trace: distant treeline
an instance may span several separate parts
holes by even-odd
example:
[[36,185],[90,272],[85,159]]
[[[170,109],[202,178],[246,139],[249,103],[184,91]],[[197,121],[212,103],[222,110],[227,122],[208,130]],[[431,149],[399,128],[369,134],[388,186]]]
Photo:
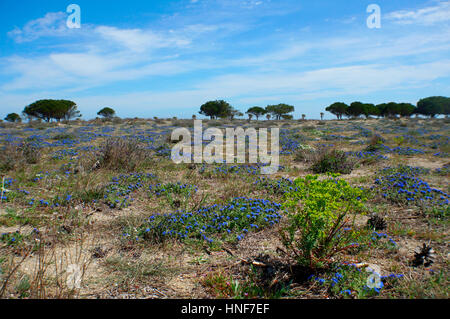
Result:
[[349,117],[357,117],[364,116],[367,118],[371,116],[382,117],[403,116],[408,117],[415,114],[433,117],[437,115],[450,115],[450,98],[441,96],[435,96],[422,99],[417,103],[417,106],[409,103],[397,103],[393,102],[380,104],[377,105],[359,102],[354,102],[349,105],[339,102],[334,103],[325,109],[327,111],[337,116],[338,119],[342,119],[344,116]]
[[[344,117],[357,117],[364,116],[367,118],[371,116],[382,117],[388,117],[399,116],[408,117],[415,114],[433,117],[437,115],[450,115],[450,98],[441,96],[435,96],[426,98],[419,101],[416,106],[409,103],[397,103],[393,102],[380,104],[377,105],[359,102],[354,102],[349,105],[341,102],[336,102],[325,109],[335,115],[340,119]],[[53,120],[59,121],[64,120],[69,120],[82,117],[75,102],[67,100],[51,100],[50,99],[37,101],[25,107],[22,113],[23,116],[29,120],[37,119],[49,122]],[[269,105],[265,108],[257,106],[249,108],[246,113],[250,120],[254,118],[258,119],[263,116],[268,119],[282,120],[280,119],[289,120],[294,118],[290,113],[296,111],[293,105],[283,104]],[[235,109],[228,103],[222,100],[208,101],[200,107],[200,114],[212,118],[210,119],[225,118],[232,119],[243,116],[243,113]],[[105,118],[111,118],[115,117],[115,111],[109,107],[105,107],[96,114]],[[4,119],[9,122],[19,122],[23,120],[17,113],[10,113]],[[306,115],[302,114],[302,119],[306,119]],[[320,113],[322,120],[325,113]],[[197,118],[194,114],[193,118]]]

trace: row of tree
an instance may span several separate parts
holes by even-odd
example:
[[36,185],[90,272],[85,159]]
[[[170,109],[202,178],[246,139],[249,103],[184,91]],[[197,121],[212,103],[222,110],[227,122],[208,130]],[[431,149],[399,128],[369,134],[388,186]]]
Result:
[[349,105],[339,102],[334,103],[325,109],[327,111],[335,115],[338,119],[342,119],[344,116],[351,117],[357,117],[364,116],[367,118],[371,116],[382,117],[400,116],[404,117],[408,117],[415,114],[433,117],[437,115],[450,115],[450,98],[439,96],[435,97],[430,97],[420,100],[417,104],[417,106],[409,103],[398,103],[392,102],[379,104],[377,105],[359,102],[354,102]]
[[[367,118],[371,116],[381,117],[400,116],[404,116],[408,117],[414,114],[418,114],[433,117],[437,115],[450,115],[450,97],[436,96],[423,99],[418,102],[416,106],[409,103],[397,103],[393,102],[380,104],[377,105],[359,102],[354,102],[349,105],[341,102],[336,102],[325,109],[341,120],[344,116],[351,117],[357,117],[364,116]],[[60,121],[63,120],[69,120],[82,117],[75,102],[67,100],[39,100],[25,107],[22,113],[25,118],[32,119],[39,119],[48,122],[52,120]],[[275,105],[269,105],[264,108],[257,106],[249,108],[246,113],[251,120],[254,116],[257,120],[263,116],[277,120],[285,119],[286,120],[293,119],[291,113],[295,111],[294,106],[286,104],[279,104]],[[245,115],[234,108],[227,102],[223,100],[208,101],[200,107],[200,114],[210,117],[211,119],[226,118],[232,119]],[[115,111],[109,107],[105,107],[96,114],[105,118],[111,118],[115,117]],[[16,113],[7,114],[5,120],[11,122],[19,122],[23,119]],[[305,118],[304,114],[301,118]],[[324,114],[321,114],[322,119]]]
[[[240,117],[244,115],[243,113],[235,109],[227,102],[223,100],[216,100],[207,102],[201,106],[199,114],[210,117],[211,119],[224,118],[234,119],[236,117]],[[291,119],[294,117],[289,114],[295,111],[295,107],[290,105],[284,104],[278,104],[276,105],[269,105],[265,108],[257,106],[252,107],[246,112],[251,120],[253,116],[258,120],[262,116],[266,115],[267,119],[273,118],[277,120],[284,119]]]
[[[39,100],[25,107],[22,114],[25,118],[32,119],[39,119],[48,122],[52,120],[60,121],[61,120],[68,120],[81,117],[80,113],[75,102],[66,100]],[[208,116],[212,119],[223,118],[228,118],[232,119],[244,116],[244,114],[234,108],[227,102],[223,100],[216,100],[207,102],[201,106],[199,113],[203,115]],[[293,106],[285,104],[279,104],[277,105],[269,105],[265,108],[256,106],[251,108],[246,112],[251,120],[254,116],[257,119],[262,116],[266,115],[267,119],[273,118],[277,120],[284,119],[291,119],[294,117],[289,114],[295,111]],[[109,107],[105,107],[96,114],[105,118],[113,118],[116,114],[115,110]],[[9,122],[21,122],[22,118],[16,113],[11,113],[6,116],[5,120]]]
[[[82,117],[80,113],[77,109],[77,106],[75,102],[67,100],[39,100],[25,107],[22,113],[23,117],[30,119],[37,119],[49,122],[53,120],[59,121],[64,120],[69,120]],[[115,117],[115,111],[109,107],[105,107],[96,114],[105,118],[111,118]],[[11,113],[6,116],[4,120],[10,122],[21,122],[22,120],[21,116],[16,113]]]

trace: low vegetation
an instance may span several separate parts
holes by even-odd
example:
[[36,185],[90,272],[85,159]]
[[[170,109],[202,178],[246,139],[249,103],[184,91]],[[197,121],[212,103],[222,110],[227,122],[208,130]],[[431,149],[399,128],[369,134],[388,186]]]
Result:
[[[0,130],[0,298],[398,298],[448,298],[449,152],[449,129],[447,119],[395,118],[318,121],[305,119],[301,121],[288,120],[291,108],[285,104],[269,108],[253,107],[247,113],[263,127],[280,126],[280,169],[275,175],[261,176],[261,164],[174,164],[170,158],[172,144],[169,137],[174,127],[193,127],[193,119],[122,119],[104,114],[102,119],[63,121],[71,116],[61,114],[45,115],[39,102],[29,109],[44,121],[2,123]],[[217,101],[203,107],[204,114],[215,119],[203,121],[204,128],[248,127],[254,123],[236,118],[229,104]],[[71,106],[67,101],[53,105]]]

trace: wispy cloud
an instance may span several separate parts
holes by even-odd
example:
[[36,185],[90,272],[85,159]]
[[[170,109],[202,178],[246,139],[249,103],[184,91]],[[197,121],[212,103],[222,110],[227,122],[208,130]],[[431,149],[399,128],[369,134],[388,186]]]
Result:
[[300,96],[304,94],[319,96],[323,90],[327,89],[336,96],[348,94],[356,91],[369,93],[384,89],[409,88],[418,86],[448,75],[450,71],[450,60],[407,66],[373,64],[319,69],[311,71],[293,73],[281,72],[277,74],[272,73],[238,74],[231,74],[211,79],[207,82],[198,85],[197,88],[206,91],[220,93],[225,96],[256,95],[263,95],[269,91],[279,95],[295,95]]
[[137,28],[122,28],[101,25],[97,26],[84,24],[81,29],[72,32],[61,22],[65,20],[65,13],[47,13],[45,17],[28,22],[23,28],[14,30],[8,33],[18,43],[36,41],[41,37],[58,37],[66,36],[66,39],[59,39],[57,52],[50,52],[39,55],[14,55],[0,58],[0,74],[7,74],[9,81],[0,84],[0,90],[4,91],[49,89],[50,88],[74,91],[101,86],[119,81],[136,80],[150,76],[167,76],[201,68],[202,62],[188,61],[179,58],[184,49],[199,52],[199,46],[195,47],[191,46],[195,40],[208,34],[234,28],[232,25],[209,25],[198,23],[184,26],[178,29],[157,30]]
[[103,26],[98,26],[95,30],[104,40],[115,42],[129,50],[139,52],[143,52],[152,49],[171,47],[181,47],[190,44],[191,42],[188,38],[167,34],[159,34],[150,30],[134,29],[120,29],[115,27]]
[[15,27],[12,31],[8,32],[8,35],[13,38],[16,42],[21,43],[26,42],[33,41],[42,37],[52,36],[50,37],[67,35],[69,31],[66,25],[66,21],[67,15],[62,12],[50,12],[43,17],[30,21],[22,28]]
[[448,21],[450,21],[450,1],[442,1],[435,5],[415,10],[404,10],[392,12],[386,15],[386,18],[400,24],[404,24],[431,25]]

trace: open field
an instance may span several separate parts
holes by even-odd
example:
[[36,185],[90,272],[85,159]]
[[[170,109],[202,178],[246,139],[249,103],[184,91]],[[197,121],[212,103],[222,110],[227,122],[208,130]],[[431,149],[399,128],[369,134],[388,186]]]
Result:
[[[0,124],[0,177],[2,184],[0,211],[0,298],[332,298],[449,298],[449,177],[450,171],[449,120],[404,118],[330,121],[203,121],[204,127],[280,127],[280,172],[269,176],[260,175],[259,165],[191,164],[174,164],[170,158],[171,147],[170,134],[175,127],[193,127],[193,120],[145,120],[141,119],[77,121],[61,123]],[[286,205],[287,197],[300,186],[293,181],[318,172],[318,157],[333,149],[343,151],[344,174],[335,178],[319,172],[320,180],[336,178],[361,191],[357,208],[348,212],[349,223],[335,231],[336,239],[351,231],[352,244],[325,258],[312,267],[299,263],[294,250],[287,246],[282,236],[291,222],[288,217],[300,210],[309,197],[299,189],[300,202],[298,206]],[[367,287],[369,273],[366,268],[378,269],[383,284],[378,288]],[[414,255],[425,244],[433,248],[434,254],[421,259]],[[71,287],[69,280],[77,267],[81,270],[81,286]],[[374,214],[383,222],[367,223]]]

